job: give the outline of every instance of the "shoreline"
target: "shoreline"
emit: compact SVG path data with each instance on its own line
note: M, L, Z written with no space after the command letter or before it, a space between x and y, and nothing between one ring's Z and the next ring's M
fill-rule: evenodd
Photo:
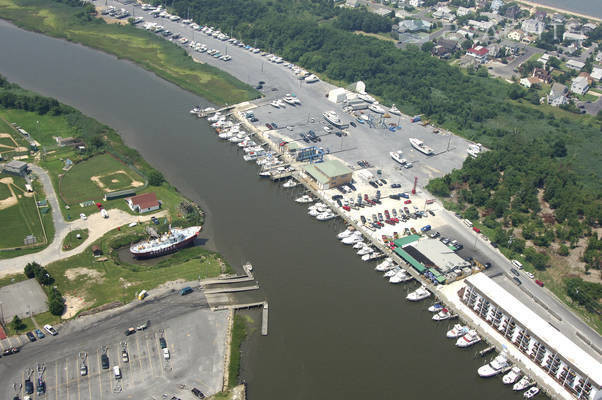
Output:
M598 22L602 22L602 18L596 17L578 12L568 10L558 7L540 4L532 1L526 0L515 0L522 8L534 8L550 10L558 13L570 15L582 18L585 18L589 20Z

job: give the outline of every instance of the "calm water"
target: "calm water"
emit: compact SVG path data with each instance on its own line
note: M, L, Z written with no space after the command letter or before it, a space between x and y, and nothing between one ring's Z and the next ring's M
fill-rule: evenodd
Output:
M602 18L602 0L530 0L536 3L546 6L557 7L566 10L576 12L587 15L599 18Z
M338 243L335 234L341 228L310 219L303 208L292 202L291 195L270 182L260 180L254 167L244 162L233 146L219 141L206 123L188 116L189 106L204 101L129 63L87 48L23 31L0 21L0 73L16 83L76 107L119 131L127 144L135 148L185 194L203 205L208 214L208 225L203 235L235 266L248 259L254 262L256 275L270 302L270 333L268 337L254 336L245 350L243 370L251 399L325 399L332 400L363 396L370 399L499 399L522 398L503 385L500 379L482 380L475 371L484 361L473 357L476 350L461 351L443 336L449 324L432 322L425 304L410 304L403 299L410 286L391 286L348 248Z

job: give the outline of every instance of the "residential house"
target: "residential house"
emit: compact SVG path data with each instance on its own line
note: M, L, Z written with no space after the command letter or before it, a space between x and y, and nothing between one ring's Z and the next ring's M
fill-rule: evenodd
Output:
M505 13L505 17L512 19L517 19L520 13L520 9L518 5L512 5L507 8Z
M466 38L472 39L474 36L474 32L472 32L468 30L462 29L460 29L456 31L456 34L460 35L461 37Z
M581 41L587 39L586 35L582 33L577 33L565 31L563 34L563 41Z
M594 67L590 76L593 79L600 81L602 80L602 68L596 67Z
M433 17L451 22L456 19L450 8L446 6L441 6L443 7L439 7L433 14Z
M497 22L493 21L483 21L469 20L468 23L469 25L474 27L482 31L486 31L495 26Z
M473 8L460 7L456 10L456 15L459 16L464 16L477 11Z
M580 95L584 95L589 90L591 82L591 78L590 78L588 73L584 72L572 80L571 87L571 92Z
M497 12L503 5L503 1L501 0L493 0L491 3L490 9L495 12Z
M571 59L566 62L566 66L572 69L579 71L584 68L585 65L586 64L577 60Z
M409 5L413 7L422 7L424 5L424 1L422 0L409 0Z
M536 19L527 19L522 22L521 27L523 31L534 34L539 35L543 33L545 29L545 23L540 20Z
M549 94L548 93L547 100L548 104L554 106L558 106L563 105L568 103L567 95L568 91L566 86L556 82L553 84Z
M158 210L160 207L160 203L157 198L155 192L151 192L143 194L130 197L125 199L130 209L135 212L142 213Z
M457 41L441 38L439 38L436 45L433 49L433 55L435 55L444 58L448 57L451 53L455 52L458 47L459 47Z
M544 11L539 9L535 12L534 16L535 18L536 19L540 21L544 21L547 15L548 14Z
M565 31L575 33L582 33L582 25L580 21L575 19L571 19L565 23Z
M488 57L491 59L493 59L497 57L499 50L499 46L495 44L493 44L488 47Z
M527 77L523 78L519 81L520 85L521 85L527 88L530 88L535 85L539 85L543 82L538 78L534 77L530 76L531 77Z
M521 41L524 35L524 32L521 30L512 30L507 36L509 39L517 41Z
M475 46L477 47L472 47L467 50L466 55L474 57L475 59L481 63L487 62L489 51L486 47L482 46Z
M536 61L542 63L544 67L545 67L548 61L549 61L550 55L546 53L545 53Z
M590 33L598 27L594 24L590 22L588 22L582 26L582 31L584 34L588 34Z
M357 0L346 0L345 6L351 8L355 8L359 6L359 1Z
M552 79L551 77L551 73L542 68L534 68L532 75L534 77L539 79L544 83L550 83Z
M378 15L383 16L387 16L391 14L393 12L389 9L385 8L378 8L372 11L372 12Z

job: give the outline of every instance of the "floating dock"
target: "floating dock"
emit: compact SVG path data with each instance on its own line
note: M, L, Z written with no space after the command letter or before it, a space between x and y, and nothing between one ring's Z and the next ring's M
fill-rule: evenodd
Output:
M261 332L262 336L267 336L268 334L268 305L267 301L265 301L263 306L262 315L262 325Z

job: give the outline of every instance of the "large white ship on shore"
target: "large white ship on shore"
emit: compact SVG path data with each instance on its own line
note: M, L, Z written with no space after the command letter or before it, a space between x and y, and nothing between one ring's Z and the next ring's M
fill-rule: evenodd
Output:
M323 117L326 118L324 119L336 127L340 129L345 128L347 125L343 123L340 119L338 115L335 111L328 111L323 113Z
M415 138L409 138L409 140L412 146L419 151L426 155L433 155L434 151L429 146L425 145L423 141L419 139Z
M131 245L130 250L131 254L136 258L149 258L161 256L165 254L171 253L187 246L193 242L203 227L198 226L194 226L186 228L172 228L158 238L142 241Z

